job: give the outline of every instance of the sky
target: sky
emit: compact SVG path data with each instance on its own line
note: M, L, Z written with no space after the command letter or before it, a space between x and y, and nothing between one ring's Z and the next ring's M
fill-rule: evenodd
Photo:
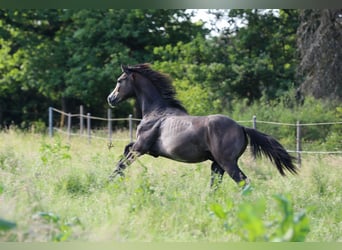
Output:
M217 21L213 15L208 13L209 10L207 9L188 9L187 12L194 12L195 14L195 15L192 19L193 22L202 21L206 24L204 26L209 29L214 29L218 30L222 29L227 26L227 22L223 20ZM212 35L218 34L219 33L213 30L212 33Z
M220 20L216 19L215 15L209 13L209 9L187 9L187 12L191 13L192 12L196 13L195 14L193 18L192 16L192 21L195 22L202 20L205 24L204 27L210 29L213 36L219 35L219 31L223 29L228 27L229 25L227 17L227 12L225 13L225 17ZM246 25L247 24L243 22L243 20L239 18L235 18L235 23L233 24L238 27L242 27ZM279 15L279 9L262 9L261 14L264 10L265 13L271 11L272 11L275 16ZM225 10L221 9L219 10L223 11ZM234 28L236 27L232 27L230 28Z

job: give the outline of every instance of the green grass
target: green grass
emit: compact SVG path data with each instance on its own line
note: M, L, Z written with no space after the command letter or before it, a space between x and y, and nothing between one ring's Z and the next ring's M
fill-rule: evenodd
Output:
M126 137L126 132L116 133L114 137L114 147L109 150L106 141L94 140L89 144L86 138L72 137L70 143L66 138L56 136L52 139L42 135L16 132L11 130L7 132L0 132L0 241L205 241L215 242L220 241L342 241L342 204L341 200L342 186L341 176L342 156L304 156L301 172L298 176L281 177L267 159L255 162L247 151L240 160L240 166L252 181L252 189L243 192L229 177L225 175L222 185L215 193L209 189L210 162L195 164L185 164L161 158L144 156L127 169L125 178L108 182L108 177L122 153L125 143L115 139Z

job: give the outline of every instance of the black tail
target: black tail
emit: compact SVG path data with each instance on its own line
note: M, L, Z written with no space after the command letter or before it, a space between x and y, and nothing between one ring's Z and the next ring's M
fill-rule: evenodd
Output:
M244 127L245 132L246 132L250 139L250 144L252 148L252 152L255 157L260 157L261 153L268 157L276 166L281 175L285 176L285 169L293 174L297 173L298 169L293 163L294 157L290 156L281 144L276 140L272 137L268 135L258 131L254 129Z

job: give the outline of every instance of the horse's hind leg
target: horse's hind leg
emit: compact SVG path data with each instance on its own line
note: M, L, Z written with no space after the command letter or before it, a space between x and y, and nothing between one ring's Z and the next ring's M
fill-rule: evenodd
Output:
M235 161L225 161L224 164L221 164L222 167L237 184L242 186L244 187L249 184L248 178L247 177L241 170L238 166L236 159Z
M223 175L224 173L224 169L222 169L220 165L214 161L211 166L211 178L210 185L212 189L214 187L216 189L218 185L222 182Z

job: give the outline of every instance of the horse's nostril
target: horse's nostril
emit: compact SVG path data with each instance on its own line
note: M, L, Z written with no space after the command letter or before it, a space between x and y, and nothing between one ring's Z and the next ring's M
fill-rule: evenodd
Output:
M109 105L113 104L113 100L112 95L111 95L107 97L107 100L108 104L111 104Z

